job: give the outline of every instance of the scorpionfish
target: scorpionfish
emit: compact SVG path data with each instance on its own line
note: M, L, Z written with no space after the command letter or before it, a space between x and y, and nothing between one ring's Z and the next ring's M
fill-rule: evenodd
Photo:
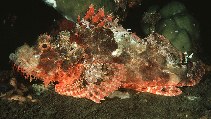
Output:
M64 30L59 32L57 36L54 37L47 34L40 35L35 45L31 46L25 44L17 49L15 53L11 53L9 57L18 71L22 72L27 79L41 79L47 87L51 83L55 82L55 90L58 94L80 98L86 98L98 103L99 103L112 93L120 88L131 89L140 92L146 92L159 95L170 96L175 96L180 94L183 92L178 87L187 86L194 86L200 81L205 72L204 64L198 59L188 57L186 54L178 50L162 35L154 33L144 38L140 38L135 34L125 29L118 23L118 19L109 14L104 13L104 9L102 8L95 12L94 6L90 5L88 10L83 18L78 17L77 23L71 31Z

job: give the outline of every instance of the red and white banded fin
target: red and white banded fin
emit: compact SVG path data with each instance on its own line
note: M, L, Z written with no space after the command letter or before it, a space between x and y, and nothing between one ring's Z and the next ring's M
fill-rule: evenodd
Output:
M125 80L125 78L123 74L125 74L124 66L117 64L115 64L110 66L111 69L115 69L113 76L108 79L103 80L103 81L99 83L101 84L89 83L85 85L84 85L82 80L77 80L74 84L70 85L63 85L67 83L62 83L56 84L55 89L56 92L62 95L71 96L81 98L86 98L91 100L97 103L100 103L101 100L105 100L103 99L108 96L113 92L118 89L121 85L121 82Z
M134 90L141 92L146 92L158 95L169 96L176 96L181 94L182 92L180 89L174 86L152 86L150 87L143 87L137 88Z
M77 19L79 25L83 27L84 25L86 29L87 28L92 28L93 26L98 27L106 27L109 22L112 22L112 18L113 18L111 14L106 15L104 11L104 8L99 8L97 12L95 12L95 9L93 4L91 4L85 15L81 20L79 15Z

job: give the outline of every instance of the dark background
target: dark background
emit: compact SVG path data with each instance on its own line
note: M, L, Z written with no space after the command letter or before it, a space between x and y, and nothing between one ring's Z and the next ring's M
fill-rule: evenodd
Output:
M0 59L0 70L3 70L8 69L11 67L9 61L9 54L15 51L16 48L24 44L25 43L32 45L36 40L39 35L40 34L48 32L53 24L55 23L55 21L61 17L54 9L50 7L45 4L40 0L5 0L4 3L0 3Z
M39 34L45 33L50 31L57 20L63 18L57 11L43 3L41 0L5 0L0 3L0 70L7 70L11 68L11 64L9 62L9 54L15 51L16 48L26 43L32 45L36 40ZM185 4L187 8L198 21L200 25L201 33L201 37L199 43L201 47L200 53L200 57L204 62L209 64L211 60L210 39L211 41L211 21L210 14L211 9L210 4L204 1L190 0L179 0ZM141 15L147 7L153 4L165 4L168 0L144 0L144 3L142 5L131 8L128 10L128 14L126 20L122 23L125 28L130 28L134 32L138 32L140 29L140 21Z

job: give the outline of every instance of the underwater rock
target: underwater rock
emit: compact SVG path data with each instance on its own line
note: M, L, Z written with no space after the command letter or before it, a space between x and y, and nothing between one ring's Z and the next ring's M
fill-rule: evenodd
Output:
M151 33L156 32L163 35L168 39L169 39L174 46L178 49L183 52L189 52L189 53L193 52L196 43L199 37L199 27L196 21L191 15L183 4L177 1L172 1L166 5L161 8L158 6L153 6L149 8L149 9L144 15L142 19L142 25L145 27L142 27L143 31L145 35L149 35Z

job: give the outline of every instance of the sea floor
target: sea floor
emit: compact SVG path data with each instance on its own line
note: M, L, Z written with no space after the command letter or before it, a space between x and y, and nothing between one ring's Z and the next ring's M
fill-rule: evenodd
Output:
M130 98L125 99L115 98L107 98L99 104L93 102L87 99L70 97L71 96L63 96L56 93L51 89L45 91L39 95L30 91L26 92L33 97L22 102L17 100L10 100L3 98L0 99L0 119L54 119L69 119L73 118L77 119L92 118L109 119L113 118L118 119L141 119L165 119L169 118L180 119L207 119L211 118L211 75L205 75L201 82L197 85L193 87L182 87L183 94L173 97L168 97L150 94L148 93L137 93L131 90L123 90L129 92ZM27 82L24 85L30 86L31 84Z

